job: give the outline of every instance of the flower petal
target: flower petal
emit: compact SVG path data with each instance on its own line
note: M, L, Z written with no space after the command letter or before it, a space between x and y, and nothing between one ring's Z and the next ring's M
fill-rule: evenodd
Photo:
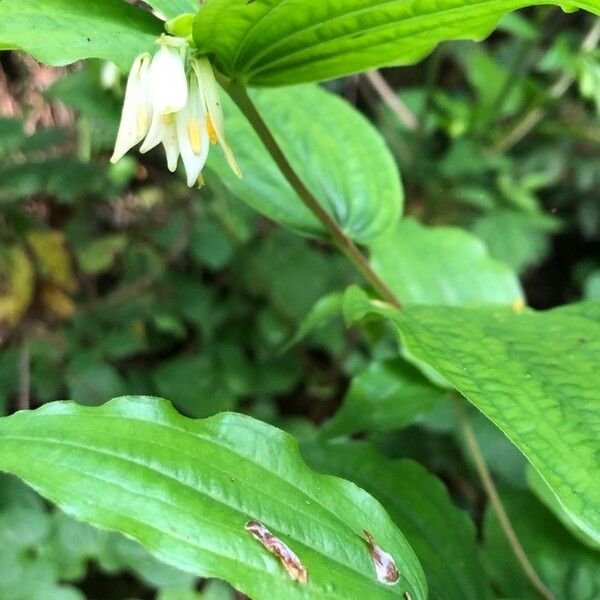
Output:
M199 90L204 106L209 118L206 121L206 127L208 135L216 135L217 141L221 145L227 161L231 169L238 178L242 179L242 173L236 161L233 153L230 147L225 140L223 113L219 95L219 91L210 62L205 57L200 57L192 60L192 67L197 77Z
M150 55L146 53L136 57L128 78L119 129L111 162L115 163L119 160L134 146L142 140L147 133L150 122L149 107L145 95L145 88L150 59Z
M187 81L185 73L185 62L180 49L170 47L162 44L154 57L150 69L150 92L152 100L153 110L157 111L162 114L176 113L184 107L187 101L188 92Z
M198 180L207 158L210 146L207 132L203 126L204 118L204 109L200 99L197 87L193 82L195 75L192 71L187 106L177 115L176 124L179 147L187 175L187 185L192 188Z

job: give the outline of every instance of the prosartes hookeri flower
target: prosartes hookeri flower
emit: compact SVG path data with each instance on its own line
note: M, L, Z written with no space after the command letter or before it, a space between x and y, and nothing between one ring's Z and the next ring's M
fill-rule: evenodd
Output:
M144 153L163 143L169 170L174 173L181 155L187 175L187 184L191 187L202 182L201 172L206 162L211 143L220 145L233 172L241 179L241 172L225 139L223 113L219 98L219 91L211 65L205 57L191 55L186 39L163 35L158 41L160 48L153 57L147 53L137 56L129 74L119 130L111 162L115 163L133 147L144 140L139 150Z

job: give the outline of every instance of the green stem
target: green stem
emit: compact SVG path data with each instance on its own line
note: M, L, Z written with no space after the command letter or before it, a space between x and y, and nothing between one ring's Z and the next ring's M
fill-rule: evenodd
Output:
M515 557L532 586L543 600L557 600L543 582L538 575L528 558L516 534L503 504L498 493L474 433L468 421L461 399L455 398L455 406L460 426L482 484L492 507L498 518L501 527Z
M389 288L371 267L366 258L355 244L343 231L306 186L291 165L249 96L244 86L217 74L218 81L228 93L246 117L258 135L267 150L287 180L307 207L321 223L329 234L336 245L382 298L399 308L401 304Z

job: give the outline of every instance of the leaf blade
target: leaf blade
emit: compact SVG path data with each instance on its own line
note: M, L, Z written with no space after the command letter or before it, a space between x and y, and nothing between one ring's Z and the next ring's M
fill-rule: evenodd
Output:
M202 576L223 578L256 598L270 598L279 594L291 598L308 598L315 594L328 598L341 598L349 589L358 589L374 598L400 597L404 588L419 598L426 598L419 566L406 541L375 502L352 484L315 475L302 462L292 438L275 429L243 416L225 414L198 422L179 416L166 401L148 398L122 398L95 409L67 403L55 403L31 413L19 413L0 421L0 468L18 475L75 517L106 528L119 530L140 541L164 561ZM380 543L392 549L407 578L392 589L378 586L357 525L365 519L358 507L372 507L372 517ZM274 556L266 554L243 527L251 518L262 522L285 541L303 559L310 573L308 586L299 586L289 579ZM354 512L359 521L350 524L346 516Z
M302 446L302 452L309 464L320 471L351 479L366 489L381 501L397 524L403 530L422 563L427 579L431 600L482 600L491 596L480 565L475 540L475 529L467 514L453 504L443 484L418 463L407 459L397 460L386 458L368 443L349 441L342 443L311 443Z
M390 310L378 311L397 324L402 341L414 356L432 367L496 424L521 451L549 485L574 524L596 542L600 539L600 489L598 485L600 413L597 407L597 357L600 353L600 302L586 302L542 313L526 310L518 314L511 310L494 307L469 308L413 306L400 311Z
M81 0L75 3L68 0L32 0L25 3L18 0L0 0L0 46L24 50L42 62L56 66L65 65L85 58L100 58L112 61L124 70L128 70L135 57L145 51L152 50L155 40L162 30L161 22L150 14L119 0Z
M367 120L342 99L318 86L306 85L284 90L256 90L251 96L290 162L308 187L345 232L357 241L366 242L383 233L398 220L403 206L403 193L396 164L380 135ZM220 178L227 188L259 212L283 225L306 235L324 236L324 228L302 202L280 171L247 120L229 98L223 97L228 135L244 176L242 181L233 175L222 153L211 152L208 165ZM370 176L373 170L377 171L378 177Z
M194 28L195 41L201 50L215 55L223 72L254 85L266 86L325 80L379 67L414 63L431 51L439 42L450 39L480 39L488 35L504 14L522 7L548 3L541 0L503 0L491 2L487 0L444 0L437 2L421 0L306 0L301 3L290 0L257 0L247 5L236 0L208 0L199 13ZM569 1L557 2L566 9L583 8L599 15L600 4L597 0Z

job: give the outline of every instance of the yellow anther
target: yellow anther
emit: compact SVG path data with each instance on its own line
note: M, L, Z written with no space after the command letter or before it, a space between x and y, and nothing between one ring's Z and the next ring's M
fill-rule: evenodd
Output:
M201 150L201 141L199 124L196 119L190 119L188 122L188 135L192 149L195 154L200 154Z
M210 115L207 114L206 124L207 126L207 133L208 131L209 138L212 144L217 144L218 142L218 138L217 133Z

